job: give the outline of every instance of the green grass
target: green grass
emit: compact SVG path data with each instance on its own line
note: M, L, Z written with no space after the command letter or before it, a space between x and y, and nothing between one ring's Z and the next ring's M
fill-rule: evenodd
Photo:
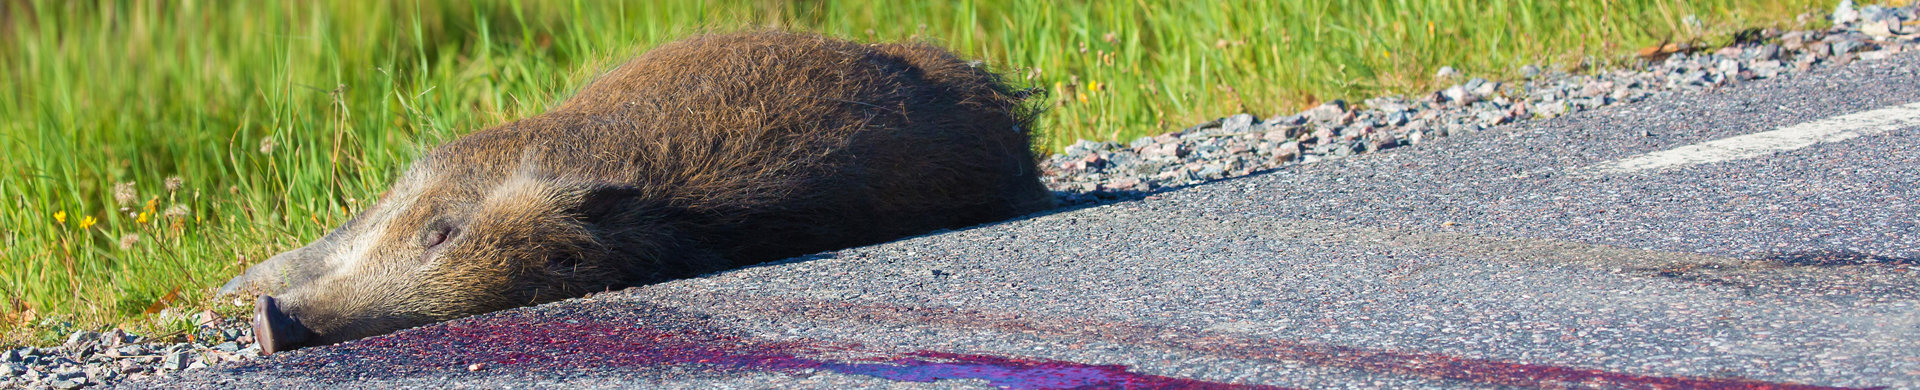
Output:
M802 29L859 40L931 39L998 67L1021 83L1050 89L1040 147L1055 148L1080 138L1129 140L1237 112L1288 113L1323 100L1433 89L1433 70L1446 64L1475 74L1500 76L1528 63L1619 63L1631 49L1667 40L1718 37L1747 26L1796 27L1794 16L1829 4L1827 0L1475 0L1093 1L988 0L947 2L847 1L573 2L408 0L396 2L340 1L36 1L0 3L0 191L0 256L0 344L39 343L72 327L167 328L152 311L232 307L208 302L211 290L246 266L316 237L369 203L405 163L429 146L485 126L542 112L598 72L653 45L692 33L770 27Z

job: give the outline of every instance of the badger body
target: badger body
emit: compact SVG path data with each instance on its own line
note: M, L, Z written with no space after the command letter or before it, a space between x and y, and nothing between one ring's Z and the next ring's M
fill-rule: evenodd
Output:
M223 294L260 294L255 319L256 334L268 352L356 339L439 321L715 271L816 252L880 242L939 229L980 224L1049 208L1053 198L1039 181L1029 137L1034 111L998 76L937 47L919 43L867 45L800 33L751 32L700 36L660 46L604 74L550 112L475 132L436 148L414 163L371 207L320 239L256 265L221 289Z

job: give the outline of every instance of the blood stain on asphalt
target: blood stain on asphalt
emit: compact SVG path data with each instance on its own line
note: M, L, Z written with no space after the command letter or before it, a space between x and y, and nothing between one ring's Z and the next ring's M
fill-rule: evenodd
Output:
M494 313L323 348L296 350L234 371L274 370L326 380L354 380L366 377L481 375L504 372L530 377L564 377L583 372L620 371L653 378L726 376L765 372L805 375L820 371L912 382L970 378L1008 389L1124 388L1129 389L1278 389L1272 386L1223 383L1138 373L1123 365L1097 365L1066 361L929 351L897 352L855 344L790 337L774 340L731 329L706 315L646 302L597 302L571 304L567 312L593 312L592 319L534 310ZM1678 377L1631 374L1594 369L1467 358L1431 353L1390 351L1243 337L1223 333L1079 319L1053 319L1017 313L743 296L711 297L679 296L678 300L720 302L723 313L750 309L759 316L961 330L982 330L1189 351L1232 359L1285 362L1392 375L1526 387L1755 389L1836 389L1832 387L1732 378ZM465 368L480 363L489 369L475 375Z
M315 374L330 372L380 376L445 375L466 373L471 365L483 364L489 372L560 375L586 370L611 369L675 376L697 376L776 372L803 376L811 372L830 372L910 382L930 382L952 379L975 379L1000 388L1019 389L1281 389L1273 386L1234 384L1135 373L1123 365L1096 365L1065 361L929 351L899 353L870 349L858 344L810 340L776 341L759 339L716 326L709 320L661 307L637 308L628 304L629 313L590 321L537 318L509 315L482 316L349 343L320 352L294 351L279 362L279 369Z
M1097 321L1083 318L1063 319L1022 313L823 300L726 295L706 297L679 297L688 301L701 301L721 307L720 312L752 309L761 316L802 318L817 321L904 325L939 329L982 330L1078 340L1098 340L1120 344L1191 351L1213 356L1247 360L1301 363L1323 367L1353 369L1367 372L1446 380L1528 387L1740 389L1847 389L1840 387L1761 381L1751 379L1646 375L1585 368L1460 357L1443 354L1348 347L1318 343L1245 337L1227 333L1137 324Z

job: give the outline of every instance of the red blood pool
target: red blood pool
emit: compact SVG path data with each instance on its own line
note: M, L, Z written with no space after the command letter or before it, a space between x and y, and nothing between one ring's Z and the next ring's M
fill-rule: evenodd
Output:
M797 374L807 371L823 371L909 382L930 382L952 379L976 379L1007 389L1280 389L1272 386L1231 384L1137 373L1122 365L1096 365L1064 361L924 351L901 353L869 349L857 344L814 341L768 341L739 334L666 308L653 307L634 312L635 316L609 315L613 320L556 322L507 314L472 318L344 344L336 347L290 354L274 367L295 373L362 372L380 376L438 375L469 372L475 364L487 368L482 373L517 373L525 375L563 375L571 370L610 369L684 375L734 375L755 372L781 372ZM855 359L833 359L827 355L880 356ZM387 359L356 358L376 355Z

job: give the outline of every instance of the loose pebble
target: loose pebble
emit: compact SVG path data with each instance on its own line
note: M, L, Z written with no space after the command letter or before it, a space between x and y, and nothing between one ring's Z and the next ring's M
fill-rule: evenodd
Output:
M194 320L198 322L190 344L183 335L173 335L165 339L145 338L116 329L103 332L77 331L69 334L59 346L50 348L24 347L0 350L0 388L40 388L67 389L103 386L156 374L165 376L228 362L257 358L259 347L251 341L251 326L243 319L229 319L202 312Z

